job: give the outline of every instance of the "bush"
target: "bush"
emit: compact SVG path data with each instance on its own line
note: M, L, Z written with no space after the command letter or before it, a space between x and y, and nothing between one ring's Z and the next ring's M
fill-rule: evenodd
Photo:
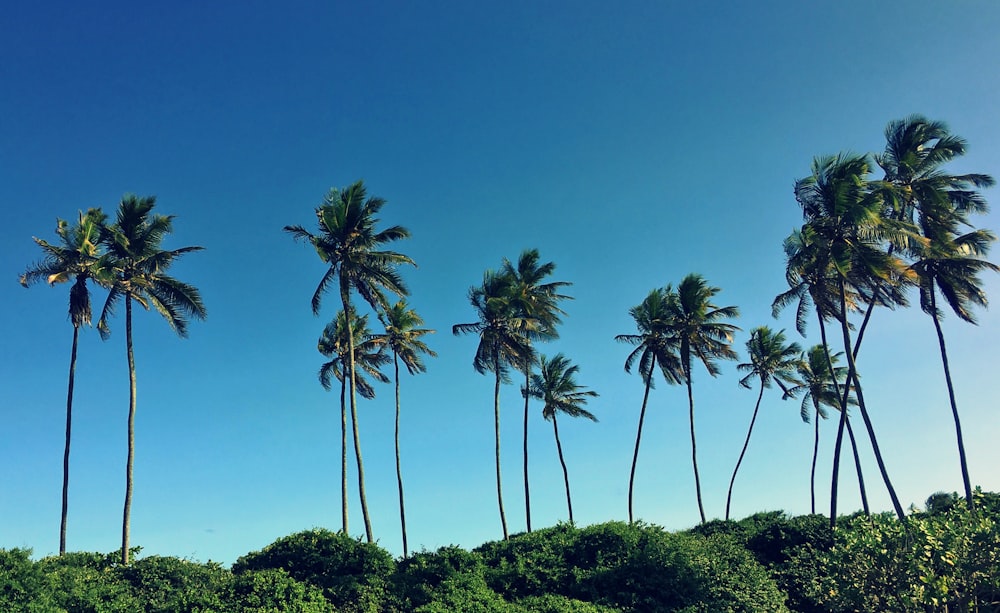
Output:
M486 565L485 575L486 583L495 591L513 599L550 594L567 594L574 580L571 569L577 563L571 552L580 531L568 524L560 524L554 527L515 535L508 540L486 543L475 550L482 558Z
M186 613L194 611L216 611L223 608L222 596L228 590L231 579L230 573L218 564L210 562L203 564L171 557L151 556L137 560L126 566L115 566L114 572L123 584L130 588L131 596L142 605L142 609L148 613Z
M456 546L441 547L437 552L419 552L399 562L395 573L392 578L392 590L399 610L409 611L428 603L433 599L433 593L442 583L459 575L473 575L482 577L485 567L480 554L466 551Z
M333 605L327 601L319 587L294 580L284 569L267 569L245 572L234 577L227 599L228 610L241 613L331 613L335 611Z

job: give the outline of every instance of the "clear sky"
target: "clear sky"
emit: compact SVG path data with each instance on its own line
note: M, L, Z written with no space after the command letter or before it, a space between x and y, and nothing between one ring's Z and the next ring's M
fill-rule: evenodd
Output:
M475 318L465 295L503 257L514 259L526 247L557 264L555 280L572 281L560 339L540 348L566 354L581 367L579 381L602 394L589 405L601 422L560 423L579 524L627 518L626 489L642 390L640 377L622 372L629 348L612 339L635 329L627 310L654 288L698 272L720 289L719 305L739 305L743 330L735 340L744 360L748 329L767 323L797 340L818 343L818 329L798 340L790 311L776 321L770 315L772 297L786 288L781 240L802 221L791 190L814 156L881 150L889 120L919 113L946 122L969 142L969 153L949 169L1000 175L1000 4L993 2L14 2L0 21L0 203L7 219L7 239L0 245L0 547L33 547L37 556L57 552L66 383L72 328L67 318L68 286L18 286L17 277L40 253L31 236L55 241L55 221L96 205L111 213L125 192L157 196L157 212L177 216L165 247L204 245L205 251L184 256L170 272L201 289L210 315L179 340L155 312L134 316L138 390L132 541L146 552L228 563L276 538L315 526L339 528L339 412L336 394L323 392L315 374L323 358L314 348L337 298L327 299L320 317L311 314L309 299L325 268L312 250L280 230L289 223L315 228L314 208L329 188L363 180L386 201L383 224L401 224L413 233L399 248L419 265L405 271L412 303L436 332L429 341L440 357L428 360L428 373L402 380L402 446L410 548L467 547L501 536L494 489L492 380L470 366L477 339L451 336L451 325ZM917 309L877 312L858 360L868 400L891 476L905 505L961 487L954 434L931 320ZM103 343L93 329L80 335L70 493L69 549L109 552L119 547L129 399L122 315L113 322L113 336ZM798 417L798 403L768 392L734 493L734 515L784 508L789 513L808 513L811 430ZM684 389L661 384L651 394L636 484L636 515L674 530L697 523ZM1000 316L996 310L980 313L980 326L945 320L973 482L1000 491L1000 418L996 410ZM695 370L696 421L706 511L712 518L724 514L726 490L757 394L739 387L734 364L713 381L704 370ZM391 431L392 387L359 407L370 510L378 543L401 554ZM533 525L540 528L567 518L551 429L533 404L531 450ZM520 396L515 386L502 389L504 498L512 532L526 527L521 483ZM834 426L824 422L821 442L820 507L827 510ZM890 509L867 443L863 457L873 506ZM853 476L846 463L840 509L861 506ZM352 472L352 534L364 534ZM1000 229L996 212L975 220L981 227ZM986 279L993 296L1000 279Z

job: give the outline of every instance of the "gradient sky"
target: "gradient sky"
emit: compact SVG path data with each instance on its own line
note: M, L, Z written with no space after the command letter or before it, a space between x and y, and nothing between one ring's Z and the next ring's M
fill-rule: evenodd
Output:
M18 2L6 8L0 31L0 198L9 228L0 249L0 416L0 547L33 547L37 556L57 552L66 376L72 332L66 315L69 286L20 288L16 277L41 255L31 236L55 241L55 221L96 205L112 213L123 193L157 196L157 212L177 216L166 247L205 246L177 262L171 274L200 288L210 315L179 340L156 313L135 312L138 395L132 539L145 553L227 562L297 530L339 526L339 403L317 383L317 338L338 307L333 295L315 318L308 302L325 268L311 250L280 230L290 223L315 228L314 208L329 188L364 179L371 192L386 199L382 223L406 225L413 237L397 246L420 266L405 271L413 305L436 332L427 373L402 381L403 459L410 547L472 546L501 537L494 490L492 381L470 367L477 339L451 336L451 326L475 318L465 293L488 269L532 246L557 265L555 279L573 282L560 339L539 349L564 353L581 366L579 381L602 394L589 405L601 422L560 423L579 524L625 519L627 482L643 385L622 369L629 348L612 340L635 329L627 311L653 289L697 271L722 290L717 303L741 307L740 354L752 327L769 324L808 346L819 341L815 325L799 340L790 312L773 321L770 300L786 288L781 240L802 221L791 188L819 154L882 150L886 123L916 112L943 121L969 142L969 152L949 169L1000 175L999 4L987 1L698 3L690 2L251 2ZM858 361L890 475L904 504L921 504L933 491L961 489L955 440L932 323L918 308L876 313ZM110 552L120 545L128 399L123 316L106 343L89 328L81 336L76 392L68 548ZM768 392L734 493L734 516L776 509L808 513L811 430L798 417L798 403ZM680 530L697 523L684 389L660 384L651 394L636 485L636 514L649 522ZM977 328L948 317L945 323L974 484L1000 491L996 362L1000 317L986 310ZM715 379L696 369L694 381L702 483L707 514L724 514L726 490L757 394L739 387L734 363ZM392 389L359 406L368 493L378 543L401 554L392 445ZM533 404L531 448L533 526L548 526L566 518L562 481L550 428ZM520 454L520 394L510 385L502 390L503 485L511 531L525 529ZM826 421L822 435L819 504L827 510L834 426ZM863 457L873 507L890 509L867 443ZM861 506L853 474L845 465L840 508L848 512ZM352 535L364 534L352 475ZM1000 228L995 212L975 220L980 227ZM990 275L985 285L995 297L1000 283Z

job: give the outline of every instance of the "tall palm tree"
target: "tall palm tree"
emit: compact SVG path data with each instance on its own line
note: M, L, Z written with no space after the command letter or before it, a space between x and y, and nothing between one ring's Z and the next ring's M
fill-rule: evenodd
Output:
M561 321L560 315L566 314L558 306L559 301L572 298L559 293L560 289L572 284L567 282L543 282L546 278L554 272L556 265L552 262L539 264L540 256L537 249L531 249L521 252L516 266L504 257L500 273L508 276L512 279L511 305L538 334L539 340L551 340L559 337L556 327ZM531 523L530 496L528 465L528 421L529 397L525 395L523 427L523 468L527 532L532 532ZM527 361L520 366L525 376L524 388L528 388L533 362Z
M985 271L1000 272L1000 267L983 259L996 236L987 230L977 230L958 236L949 236L947 231L931 231L931 224L924 221L924 233L931 241L911 268L919 277L920 302L922 310L932 317L938 339L956 434L961 470L967 503L970 509L974 507L973 497L959 415L950 370L945 341L940 322L942 314L936 298L939 292L954 314L964 321L975 324L976 320L972 310L973 306L987 307L988 302L986 294L982 289L979 273Z
M783 398L788 398L793 392L789 387L797 384L797 369L800 359L801 347L795 342L787 343L783 330L775 332L765 325L753 329L746 345L750 362L737 364L737 370L749 373L738 382L742 386L750 390L752 378L757 378L760 382L760 390L748 430L747 436L732 476L728 489L725 519L729 520L731 498L733 487L737 473L748 447L764 390L771 387L772 380L784 391Z
M500 454L500 420L499 403L501 383L509 381L509 369L511 365L519 366L530 360L533 354L530 343L533 325L511 304L512 278L493 270L486 270L481 286L470 287L468 296L477 316L477 322L453 325L453 335L473 334L480 339L473 362L474 369L481 374L491 372L495 374L494 398L495 454L498 503L504 540L509 538L502 493Z
M350 323L344 311L339 311L334 320L326 326L317 344L318 351L330 360L322 365L318 374L321 385L328 390L332 388L332 379L336 378L340 383L341 436L341 458L342 532L348 535L347 437L347 414L345 394L347 382L346 374L351 344L348 338L349 332L353 337L353 353L356 370L355 379L358 393L365 399L375 398L375 389L362 373L384 383L389 380L379 369L390 360L370 338L371 334L367 324L368 315L359 317L353 309ZM360 453L359 436L356 419L353 421L353 438L356 454Z
M68 509L69 468L72 426L72 414L79 331L82 326L90 325L92 316L90 297L87 281L93 279L99 283L103 281L104 271L101 258L100 230L107 217L100 209L91 208L86 213L80 212L77 223L73 225L58 218L56 232L59 238L59 244L52 244L36 237L32 238L44 252L44 259L29 266L19 279L24 288L44 279L50 286L73 280L69 297L69 316L73 329L66 409L65 441L63 459L63 475L59 554L64 555L66 548Z
M376 216L386 202L381 197L368 197L364 183L360 180L344 189L331 189L316 210L318 233L314 235L298 224L284 227L295 239L310 242L322 261L329 266L312 296L312 308L315 315L319 313L323 294L337 280L343 312L351 312L351 295L354 290L374 309L389 307L385 290L401 297L409 293L397 269L402 264L415 264L410 258L400 253L379 249L387 244L409 237L409 231L401 226L392 226L380 231L375 228L380 221ZM350 383L350 402L352 421L357 422L356 398L357 390L354 360L354 336L349 330L348 375ZM358 448L359 489L367 542L374 542L365 490L363 466Z
M569 480L558 431L557 414L562 413L570 417L584 417L596 422L597 418L583 407L587 402L587 398L599 396L595 391L585 389L576 383L575 377L580 367L574 365L562 354L557 354L550 360L543 355L539 359L540 373L533 373L528 387L524 389L524 395L543 400L543 417L552 422L557 450L564 477L570 524L574 522Z
M711 302L720 289L708 285L704 278L697 274L689 274L679 283L674 299L668 302L669 323L668 328L671 334L676 337L679 344L679 355L688 393L691 443L697 502L702 523L706 521L701 495L700 480L698 470L694 418L694 407L692 377L692 357L696 357L713 377L720 373L716 360L721 359L734 360L738 356L731 346L733 335L739 328L723 321L739 316L738 308L734 306L719 307Z
M881 247L886 242L900 244L913 239L916 235L902 222L882 216L883 200L879 190L870 189L866 178L869 172L868 156L843 154L816 158L813 162L811 175L795 183L795 196L803 210L804 218L818 240L818 245L836 278L840 305L840 323L848 366L848 381L856 396L861 414L866 426L880 472L898 517L905 521L905 515L888 475L861 388L853 352L846 306L849 285L873 294L878 284L889 284L913 278L899 259ZM844 390L841 403L841 424L838 429L838 446L841 439L847 412L846 400L849 390ZM831 523L835 522L835 511L831 508Z
M420 354L425 354L435 358L437 354L427 346L422 337L435 332L431 329L420 328L424 323L422 318L401 299L388 310L380 314L385 330L385 334L377 334L370 337L375 344L389 349L393 355L396 406L394 439L403 551L404 557L408 557L408 549L399 441L400 421L400 386L399 365L401 361L411 375L427 371Z
M629 312L637 326L638 334L617 335L614 340L637 346L626 358L624 368L628 374L638 359L639 373L643 378L644 390L629 480L628 497L629 524L634 521L633 510L634 479L650 388L654 387L654 374L658 367L664 379L668 384L680 384L684 378L678 353L677 339L669 334L667 328L667 320L669 316L667 305L672 299L673 291L669 285L665 288L653 289L640 304L631 308Z
M128 444L125 497L123 519L121 559L124 565L129 562L130 511L132 498L134 453L134 432L136 405L136 375L133 348L132 321L133 301L148 311L152 307L164 318L169 326L182 338L187 336L188 317L205 319L206 310L198 289L165 274L174 261L182 255L204 249L195 245L173 250L162 250L162 241L171 232L174 217L154 214L155 198L125 195L119 204L115 224L103 228L102 241L107 253L109 271L113 277L97 328L104 339L110 335L109 320L119 302L125 300L126 343L130 390L127 434Z

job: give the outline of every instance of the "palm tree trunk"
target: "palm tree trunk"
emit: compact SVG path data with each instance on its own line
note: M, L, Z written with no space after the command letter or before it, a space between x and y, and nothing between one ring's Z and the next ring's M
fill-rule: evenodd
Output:
M866 488L857 444L849 416L845 421L847 431L851 444L859 485L861 499L864 513L866 517L870 516L870 510L866 492Z
M960 420L955 397L945 342L939 319L937 316L935 288L931 287L931 309L934 314L933 318L941 352L942 360L956 432L958 450L960 458L960 462L967 503L970 510L974 510L973 496Z
M759 409L763 394L764 386L762 381L760 391L752 417L745 442L739 457L730 482L727 497L725 519L728 521L730 517L730 509L731 497L736 476L745 454L747 450L752 432Z
M352 313L347 285L341 284L341 296L347 323L349 378L350 376L350 403L355 453L356 457L359 483L359 490L363 519L365 526L367 542L374 543L369 513L367 504L363 464L360 443L356 401L355 350L351 317Z
M636 441L630 475L628 494L628 504L629 524L633 523L634 519L633 514L633 491L634 481L641 438L648 397L652 381L652 375L655 368L655 358L652 367L651 365L649 375L646 379L646 383L638 426Z
M689 355L685 364L688 395L689 399L689 416L693 465L695 481L697 501L702 524L706 522L701 493L700 482L697 460L694 415L693 391L691 378L690 357Z
M814 448L813 456L811 466L810 490L811 494L811 514L816 514L816 504L815 481L816 469L818 456L819 438L819 422L821 418L818 401L814 397L813 400L815 409Z
M530 495L529 480L528 457L528 429L529 407L529 397L527 393L527 389L529 384L530 370L526 360L525 369L524 419L523 422L523 464L526 518L527 533L531 533L532 529L531 524Z
M68 509L69 466L72 423L72 407L75 379L75 369L77 357L78 339L79 326L74 325L74 327L68 383L65 441L63 464L63 476L59 556L66 553L66 544Z
M840 400L840 413L834 451L831 482L830 519L830 526L833 530L836 526L840 463L844 431L847 418L847 403L849 396L849 384L841 395L839 382L837 378L829 348L823 315L817 307L817 313L821 335L821 341L827 361L828 368L836 395Z
M839 278L842 319L841 325L845 351L848 361L848 378L853 384L860 411L865 424L881 476L889 494L895 511L900 521L905 521L906 516L889 478L881 452L879 448L871 420L867 410L855 363L846 314L846 297L843 277Z
M342 374L341 381L340 406L341 410L341 467L342 471L341 480L342 508L342 530L345 535L349 534L348 529L348 484L347 473L348 469L347 432L347 412L345 395L347 380Z
M127 432L127 450L126 487L123 516L121 560L123 565L128 565L129 559L130 511L133 488L134 444L135 442L134 432L136 401L136 379L133 349L132 324L132 306L130 296L126 295L125 299L126 309L126 340L130 387L129 408Z
M553 413L552 418L555 440L558 454L564 477L564 484L565 482L568 510L570 525L574 524L573 512L570 491L570 487L567 468L565 463L560 441L556 417L556 413Z
M494 404L495 422L495 451L498 504L504 540L508 540L509 536L505 514L502 495L501 467L500 460L500 406L499 402L501 378L499 359L494 355L494 364L496 376L495 383L495 400Z
M400 425L400 389L398 355L394 350L395 388L396 414L395 415L395 446L396 468L398 488L403 552L404 558L408 558L408 549L406 527L404 501L403 483L401 471L399 439Z

